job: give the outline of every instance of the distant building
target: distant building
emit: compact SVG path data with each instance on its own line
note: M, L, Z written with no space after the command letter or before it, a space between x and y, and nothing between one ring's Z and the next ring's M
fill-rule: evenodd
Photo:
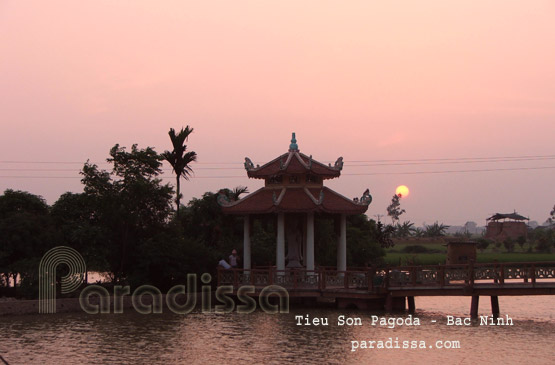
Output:
M524 221L529 219L514 212L515 213L503 214L497 213L487 219L488 223L486 229L486 233L485 238L497 241L503 241L508 238L516 240L520 237L524 237L527 238L528 227Z
M447 254L446 263L447 265L462 264L467 264L471 262L476 262L476 242L470 241L453 241L447 243Z

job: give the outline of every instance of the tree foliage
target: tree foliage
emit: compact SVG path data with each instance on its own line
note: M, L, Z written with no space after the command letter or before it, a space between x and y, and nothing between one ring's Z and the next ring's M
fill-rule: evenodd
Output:
M425 225L425 227L424 236L429 237L439 237L444 236L449 226L442 223L441 224L436 221L431 225Z
M397 223L399 221L400 217L404 212L405 214L405 209L401 209L400 206L400 196L395 194L392 198L391 204L387 207L387 215L391 217L393 224Z
M188 180L193 171L190 165L191 163L196 161L198 155L193 151L187 151L187 146L185 143L188 139L189 135L193 132L193 128L187 126L181 129L177 135L175 131L172 127L169 132L170 139L173 147L173 151L166 151L161 155L165 160L169 162L176 176L176 208L177 214L179 217L181 195L180 182L181 177Z
M106 160L114 165L111 172L99 170L97 166L86 162L82 170L84 190L86 196L91 226L101 230L105 247L110 248L103 252L105 256L99 261L104 261L116 280L120 280L129 275L137 261L137 247L154 236L163 229L169 218L171 210L171 197L174 190L167 184L162 184L158 176L161 172L161 164L162 158L150 147L139 149L137 145L133 145L130 152L116 144L110 151L110 157Z
M394 236L397 237L408 237L413 235L415 231L414 225L415 224L409 221L406 221L402 223L403 224L397 223L394 225L395 229Z
M55 236L48 212L48 206L42 197L25 192L8 189L0 198L0 235L2 243L0 247L0 272L3 282L8 286L10 279L14 282L21 280L23 286L35 286L38 279L38 268L39 258L55 243Z
M483 238L479 238L477 241L477 243L476 247L483 253L489 246L491 242L487 239Z

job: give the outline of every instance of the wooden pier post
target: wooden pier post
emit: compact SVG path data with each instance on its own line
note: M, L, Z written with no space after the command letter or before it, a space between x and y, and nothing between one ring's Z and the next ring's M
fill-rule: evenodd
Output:
M386 312L392 312L393 310L393 297L390 292L386 297L385 308Z
M478 317L479 297L479 296L475 295L477 296L472 296L471 307L471 318L473 318L474 319Z
M491 301L492 315L496 318L499 316L500 312L499 305L498 296L491 296Z
M414 296L407 296L408 307L409 313L414 313L415 311L415 300Z

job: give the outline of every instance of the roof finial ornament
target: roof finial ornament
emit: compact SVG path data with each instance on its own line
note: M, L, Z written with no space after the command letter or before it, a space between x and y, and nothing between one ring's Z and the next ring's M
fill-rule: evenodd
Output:
M296 151L298 152L298 146L296 142L297 142L295 134L295 132L293 132L292 135L291 143L289 147L289 151L291 152Z

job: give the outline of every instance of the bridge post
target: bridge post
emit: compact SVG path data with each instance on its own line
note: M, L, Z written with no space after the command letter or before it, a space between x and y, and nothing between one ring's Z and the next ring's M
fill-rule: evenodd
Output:
M498 296L491 296L491 301L492 315L496 318L498 317L500 312L499 305Z
M393 296L389 292L386 298L385 307L386 312L392 312L393 310Z
M408 307L409 313L414 313L415 311L415 300L414 296L407 296Z
M439 268L438 273L439 279L439 283L442 288L445 284L445 265L441 265Z
M476 318L478 317L479 298L479 296L478 295L474 295L473 297L472 295L471 308L471 318L475 319Z
M472 259L470 263L468 266L468 283L471 288L474 286L474 262Z
M374 291L374 280L376 272L376 269L374 265L372 265L368 272L368 291L370 292Z

